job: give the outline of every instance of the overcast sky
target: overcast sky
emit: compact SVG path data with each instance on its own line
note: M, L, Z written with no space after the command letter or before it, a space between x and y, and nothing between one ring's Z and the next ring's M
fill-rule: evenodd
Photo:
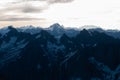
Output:
M103 28L110 29L120 29L120 0L0 0L0 27L6 26L8 25L12 25L16 27L19 26L30 25L46 27L54 23L59 23L67 27L80 27L86 25L94 25L99 26Z

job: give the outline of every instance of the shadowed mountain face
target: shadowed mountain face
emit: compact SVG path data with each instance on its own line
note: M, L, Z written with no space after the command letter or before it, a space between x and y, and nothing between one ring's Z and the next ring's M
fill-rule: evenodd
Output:
M104 31L101 32L96 30L87 30L85 29L81 30L69 29L65 29L58 24L56 24L47 29L38 28L18 29L11 27L10 25L7 29L0 30L0 70L1 75L3 75L9 79L7 80L120 80L120 40L119 38L115 38L112 36L110 36Z

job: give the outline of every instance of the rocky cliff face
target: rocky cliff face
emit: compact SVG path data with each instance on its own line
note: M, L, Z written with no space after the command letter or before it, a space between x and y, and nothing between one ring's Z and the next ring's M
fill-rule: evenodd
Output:
M94 30L87 30L85 29L81 30L69 29L65 29L58 24L53 24L50 28L46 29L39 28L17 29L10 26L9 27L2 30L1 29L0 36L0 73L3 74L9 78L9 80L82 80L119 80L120 78L120 39L114 37L109 35L104 32L105 31L101 32ZM73 34L72 36L70 35Z

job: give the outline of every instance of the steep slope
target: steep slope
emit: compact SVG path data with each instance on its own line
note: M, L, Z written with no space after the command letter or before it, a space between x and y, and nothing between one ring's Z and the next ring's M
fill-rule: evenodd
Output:
M4 30L6 31L0 32L2 37L0 37L0 72L9 78L9 80L81 80L79 79L86 80L95 80L93 79L102 80L119 80L120 78L120 67L119 69L120 61L120 39L115 38L111 36L110 36L103 31L104 32L101 32L93 30L92 31L84 29L80 31L78 30L77 29L75 35L71 37L67 34L67 30L63 28L58 24L54 24L52 31L48 29L41 29L37 32L34 34L21 30L21 31L11 26L10 26ZM76 30L70 30L74 32ZM60 36L59 38L57 37Z

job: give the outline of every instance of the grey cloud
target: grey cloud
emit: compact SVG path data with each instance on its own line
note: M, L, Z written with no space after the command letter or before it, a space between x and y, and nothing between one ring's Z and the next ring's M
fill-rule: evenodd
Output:
M43 11L45 9L39 9L35 7L23 7L25 8L21 8L20 11L26 13L37 13Z
M36 20L40 20L42 19L30 18L9 18L5 19L0 19L0 21L23 21Z
M71 2L75 0L18 0L23 2L24 1L44 1L52 3L62 3Z
M11 15L13 16L9 15L4 15L0 16L0 21L23 21L36 20L47 20L44 18L38 18L26 17L22 17L18 15Z
M75 0L48 0L49 3L66 3L74 1Z
M0 21L21 21L36 20L45 20L42 18L36 18L28 16L29 15L25 13L31 13L32 14L37 13L41 12L40 13L44 10L46 10L44 9L48 7L46 6L35 6L31 4L33 3L27 3L27 6L26 3L21 2L23 3L17 3L13 4L13 3L7 5L9 6L5 6L2 8L0 8L1 15L0 16ZM11 13L12 12L12 14L8 14Z
M66 3L74 1L74 0L20 0L18 1L14 2L16 1L9 3L9 5L10 7L5 8L4 11L6 10L7 11L15 11L25 13L38 13L43 11L49 8L49 6L53 4L54 2L54 4L57 3ZM41 6L40 4L38 5L40 6L36 6L38 7L32 5L32 2L36 2L37 1L37 3L43 3L42 2L46 3L46 4ZM27 3L26 4L26 2L27 2Z
M32 5L32 3L25 3L23 2L21 3L9 4L10 7L6 7L2 10L5 11L11 11L21 13L36 13L41 12L49 7L46 5L40 6L42 5L36 6Z
M25 4L24 6L20 6L11 8L11 10L23 13L37 13L41 12L46 9L47 9L47 6L43 7L39 7L31 6L27 5L27 7Z
M57 3L65 3L74 1L72 0L20 0L16 1L16 0L12 2L8 2L9 4L4 5L6 6L1 6L4 8L0 8L1 15L0 16L0 21L16 21L20 20L18 21L22 20L20 21L27 20L42 20L40 19L33 18L27 17L20 17L24 15L24 16L28 16L29 15L25 13L32 13L30 14L38 13L42 13L42 12L50 7L50 5ZM11 17L10 15L6 15L6 13L9 13L12 12ZM38 3L38 5L37 6L32 4L34 3L32 2ZM42 2L46 4L45 5L41 4ZM24 2L24 1L28 1L29 2Z

